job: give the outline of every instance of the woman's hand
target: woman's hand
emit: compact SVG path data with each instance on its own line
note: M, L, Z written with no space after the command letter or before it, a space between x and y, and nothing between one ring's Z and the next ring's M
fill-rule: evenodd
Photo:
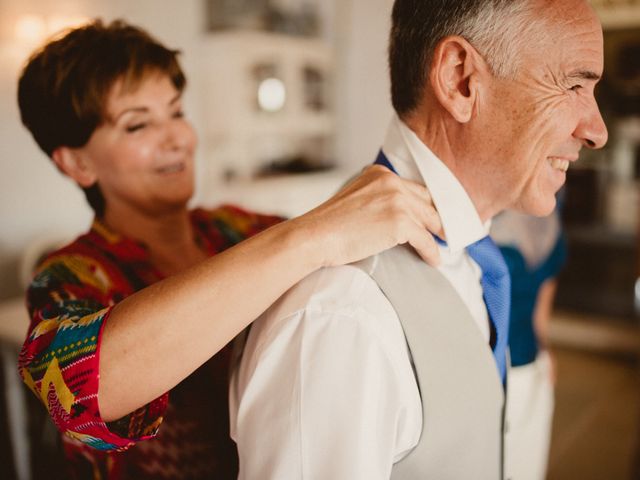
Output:
M441 235L441 224L426 187L402 179L382 166L371 166L328 201L303 216L278 224L195 266L135 293L114 307L105 326L101 346L99 407L104 421L114 420L144 405L174 387L220 349L297 282L320 267L345 264L362 259L399 244L410 243L426 261L434 265L438 260L438 251L430 231ZM178 329L175 318L180 318Z
M293 221L303 227L311 228L310 232L319 242L321 252L323 256L322 265L331 266L346 264L365 258L400 244L409 243L425 261L432 265L437 265L439 261L439 254L436 243L429 231L443 237L441 221L426 187L417 183L402 179L383 166L373 165L368 167L357 177L334 196L321 205Z

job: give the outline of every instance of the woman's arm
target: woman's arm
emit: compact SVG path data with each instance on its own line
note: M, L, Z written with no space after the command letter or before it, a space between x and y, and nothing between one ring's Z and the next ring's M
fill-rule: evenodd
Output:
M554 278L549 278L540 287L537 297L533 313L533 319L534 329L541 349L548 348L549 325L552 314L555 295L557 288L557 280Z
M438 262L437 246L427 231L442 234L439 219L425 187L399 178L382 167L372 166L330 200L301 217L276 225L193 268L151 286L127 298L113 308L104 328L100 350L100 380L98 397L102 418L106 421L115 420L146 404L171 389L218 351L294 284L318 268L353 262L399 244L410 243L427 262Z
M557 280L553 277L546 280L540 287L537 297L533 313L533 324L540 350L546 350L550 356L551 368L550 367L551 382L555 385L557 378L557 374L554 356L550 349L549 338L549 333L551 317L553 312L553 307L557 285Z

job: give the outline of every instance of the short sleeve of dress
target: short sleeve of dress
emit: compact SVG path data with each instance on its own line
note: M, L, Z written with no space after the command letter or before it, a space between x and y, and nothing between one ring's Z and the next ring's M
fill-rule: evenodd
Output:
M169 394L165 394L130 414L114 422L105 423L100 414L98 399L100 349L103 328L114 306L128 296L162 279L149 261L147 251L141 245L110 230L97 220L89 232L66 247L50 255L39 267L27 293L27 302L31 319L29 331L19 358L19 371L24 381L45 406L58 429L69 437L91 447L105 451L119 451L156 435L168 406ZM212 210L194 209L191 216L197 240L210 255L214 255L283 220L279 217L252 213L233 206L224 206Z
M124 450L138 441L155 436L167 405L167 394L120 420L107 424L101 419L98 403L100 345L103 328L117 299L114 295L114 280L108 267L95 258L79 253L68 252L54 254L44 261L38 270L27 292L27 304L31 319L29 330L19 358L19 371L25 383L44 404L58 429L69 437L100 450Z

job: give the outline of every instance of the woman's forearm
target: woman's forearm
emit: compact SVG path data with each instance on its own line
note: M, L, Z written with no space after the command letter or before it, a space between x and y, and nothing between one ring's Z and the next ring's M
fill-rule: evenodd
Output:
M101 346L99 400L102 417L106 421L115 420L151 401L171 389L222 348L291 286L321 266L322 257L311 236L298 229L294 223L287 222L273 227L212 258L193 268L149 287L127 298L114 308L105 326Z
M101 342L99 400L103 420L110 421L122 417L171 389L217 352L299 280L321 267L344 264L361 259L401 243L410 243L422 257L431 263L438 262L437 248L428 230L442 235L440 222L425 187L398 178L381 167L370 167L364 174L327 202L301 217L276 225L199 265L147 288L127 298L114 308L105 326Z

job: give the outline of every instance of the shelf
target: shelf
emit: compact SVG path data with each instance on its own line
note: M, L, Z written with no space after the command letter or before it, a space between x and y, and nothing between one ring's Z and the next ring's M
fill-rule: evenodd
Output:
M203 96L207 114L205 134L212 137L246 135L260 133L274 134L297 133L308 135L325 135L333 132L333 125L331 77L333 70L333 55L331 47L325 41L264 32L246 31L234 31L207 35L203 43L201 59L201 67L207 81ZM256 104L258 87L255 76L255 69L261 66L273 66L273 75L283 82L287 94L283 109L276 112L260 112ZM304 68L312 68L321 73L326 84L324 93L325 109L319 110L309 107L305 99Z
M224 203L232 203L251 210L263 213L268 213L291 217L300 215L312 209L330 197L346 183L353 173L337 169L324 172L281 175L256 179L243 179L227 183L221 182L209 185L205 188L202 197L202 204L212 206Z

